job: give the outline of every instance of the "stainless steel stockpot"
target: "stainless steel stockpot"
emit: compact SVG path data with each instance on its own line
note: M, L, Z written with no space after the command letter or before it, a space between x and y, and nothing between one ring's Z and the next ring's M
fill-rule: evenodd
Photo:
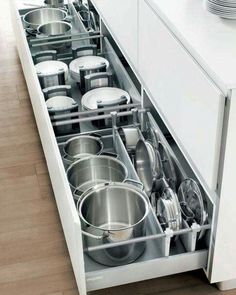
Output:
M92 155L99 155L102 153L103 149L103 143L100 138L90 135L80 135L71 138L67 141L66 142L63 148L64 156L63 155L63 160L65 164L70 165L77 160L83 158L88 157Z
M54 21L44 24L43 24L38 27L38 31L37 38L55 37L58 36L66 36L71 34L72 26L72 25L67 22L63 21ZM44 50L56 49L58 51L63 50L70 47L71 46L71 42L69 41L67 42L58 44L44 45L40 47ZM61 39L55 39L52 41L63 40Z
M119 160L110 156L99 155L97 156L92 156L82 159L75 161L67 170L67 177L70 185L72 189L76 191L76 195L75 193L73 198L78 199L80 195L88 189L96 185L101 183L112 182L123 182L128 176L128 172L126 166Z
M46 101L47 108L50 115L58 115L72 113L78 110L78 105L76 101L72 98L67 96L53 96ZM71 132L73 128L73 124L69 124L65 125L53 127L56 134L57 135L67 134ZM61 120L56 120L59 121Z
M145 236L146 232L146 220L149 210L149 206L144 193L133 185L122 183L107 183L98 185L86 191L78 202L77 206L82 225L85 244L88 247L103 245L109 243L126 241L131 239ZM134 261L142 254L145 249L145 242L138 243L134 243L118 246L97 251L88 252L88 255L97 262L109 266L116 266L130 263Z
M38 76L42 89L49 87L61 85L65 85L68 77L68 68L67 64L61 61L53 60L47 60L49 61L44 61L40 62L35 65L36 72Z
M67 16L67 12L64 10L56 8L41 8L39 9L31 10L31 11L27 13L23 16L23 20L26 27L31 27L29 28L37 30L40 25L55 21L61 21L65 20Z

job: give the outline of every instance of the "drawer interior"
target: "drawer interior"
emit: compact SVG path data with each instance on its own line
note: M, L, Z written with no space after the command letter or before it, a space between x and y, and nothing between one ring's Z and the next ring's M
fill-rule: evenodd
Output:
M140 133L140 138L146 138L150 126L158 132L160 141L167 149L172 159L177 177L177 186L186 178L193 178L199 185L204 199L207 203L207 222L201 226L195 223L190 226L184 220L180 230L174 231L167 228L163 228L152 206L147 194L145 195L150 208L146 221L146 232L145 236L122 242L116 242L97 247L87 248L84 243L84 255L77 253L77 259L84 259L84 264L87 289L91 291L117 285L195 269L207 267L208 252L211 236L211 227L214 210L214 204L198 180L176 144L166 131L166 127L158 119L158 114L144 91L143 96L143 108L141 108L141 97L134 84L107 38L98 34L97 38L91 39L72 41L72 46L77 46L89 44L97 44L99 49L99 55L105 57L110 63L109 71L112 73L114 86L121 88L129 93L132 99L132 103L123 107L111 109L105 108L100 112L96 111L92 112L83 111L81 107L81 93L77 83L70 78L66 81L71 87L72 98L79 104L79 109L73 113L57 115L51 115L50 118L60 152L63 160L63 147L68 139L81 134L99 134L104 145L104 151L118 154L119 159L125 164L128 170L128 178L140 183L138 174L118 131L118 126L138 126ZM123 243L135 245L145 241L146 248L144 252L136 261L131 264L113 267L109 267L96 262L89 257L88 252L102 253L105 249L120 247ZM68 9L73 30L73 38L83 39L83 36L91 37L92 35L87 31L88 27L77 13L78 7L69 3ZM67 51L58 55L58 59L69 64L72 59L72 52L70 48ZM62 135L57 135L58 126L66 126L71 124L75 125L69 133ZM32 56L36 53L38 46L31 46L37 43L33 37L26 35ZM109 124L94 125L92 121L104 121L104 115ZM78 225L79 230L74 233L81 241L82 237L81 229ZM198 239L199 233L204 231L204 238ZM74 212L76 212L76 202L74 202ZM65 181L67 167L65 164ZM98 21L95 14L95 21L98 25ZM76 275L78 269L74 268ZM26 12L22 10L22 15Z

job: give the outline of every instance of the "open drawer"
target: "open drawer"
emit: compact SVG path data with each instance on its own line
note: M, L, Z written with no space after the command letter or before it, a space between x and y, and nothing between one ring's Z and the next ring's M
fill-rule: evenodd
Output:
M148 196L144 193L149 209L146 221L146 232L144 236L94 247L87 247L83 241L81 223L71 189L67 178L66 171L63 161L63 146L68 139L80 134L91 134L99 132L106 152L117 153L120 161L124 163L127 169L129 178L137 182L141 182L118 131L117 124L124 126L132 126L136 123L139 128L141 137L147 136L150 126L156 130L162 143L168 150L174 165L179 185L184 178L190 177L198 181L186 161L177 150L175 145L167 141L150 110L141 108L140 104L141 98L133 83L108 40L99 35L89 35L85 30L73 4L69 2L68 7L75 36L73 42L91 42L95 39L99 47L99 54L109 60L110 68L114 81L114 85L128 92L132 100L131 104L105 108L101 111L82 111L80 103L81 93L76 83L69 78L68 82L71 86L72 97L78 102L79 110L73 113L60 115L49 115L44 96L35 69L32 57L35 53L36 46L28 46L36 43L27 40L20 16L16 6L12 6L13 23L15 27L18 48L36 119L47 163L54 192L78 287L81 295L85 295L87 291L91 291L123 284L144 280L202 268L207 269L209 246L211 242L211 227L214 210L214 206L210 198L199 183L204 198L207 204L207 221L203 226L194 223L190 226L184 222L180 229L174 231L162 226L152 206ZM118 247L122 245L135 245L140 243L145 243L145 250L135 262L119 266L111 267L105 266L94 261L88 254ZM72 130L69 134L56 136L54 132L60 126L65 126L78 123L79 127ZM70 63L72 58L70 52L66 54L62 54L57 58ZM91 122L109 120L108 125L95 125ZM199 233L204 231L204 236L199 240ZM20 11L21 15L27 11Z

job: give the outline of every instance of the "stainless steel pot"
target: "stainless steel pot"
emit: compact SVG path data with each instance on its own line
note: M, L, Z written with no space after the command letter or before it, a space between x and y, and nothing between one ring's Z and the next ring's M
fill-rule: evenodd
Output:
M54 8L62 7L64 4L64 0L45 0L44 2L46 6Z
M85 245L89 247L101 245L109 243L120 242L139 237L145 236L146 232L146 224L145 224L149 209L148 203L142 191L130 184L119 183L101 184L87 191L82 195L81 200L78 204L78 212L82 223ZM117 266L133 262L142 254L145 249L145 242L136 243L114 247L97 251L88 252L88 255L97 262L109 266Z
M126 166L119 160L109 156L99 155L101 156L93 156L75 161L67 170L67 177L69 182L72 189L76 191L73 198L78 199L82 193L83 193L88 189L96 185L101 183L112 182L122 182L127 179L128 173Z
M67 96L56 96L49 98L46 102L47 108L50 115L56 115L65 114L73 112L78 111L78 105L76 101L72 98ZM58 126L54 128L55 134L58 135L67 134L71 132L73 128L73 124L66 124L68 125Z
M67 16L67 12L64 10L56 8L39 8L41 9L36 9L31 11L27 13L23 16L23 20L26 27L31 27L29 28L37 30L40 25L55 21L61 21L65 20Z
M68 77L68 68L67 64L61 61L53 60L49 60L47 61L40 62L35 65L35 68L41 85L42 89L49 87L61 85L65 85Z
M66 22L62 21L55 21L53 22L48 23L38 26L38 31L37 38L42 38L51 37L62 36L71 35L72 25ZM65 42L65 43L46 45L40 47L44 50L46 50L55 49L60 52L60 51L70 47L71 46L71 42ZM54 39L53 41L62 40L60 39Z
M85 56L79 57L71 61L69 65L70 73L72 79L79 83L81 83L81 69L84 73L84 76L94 73L100 72L101 70L99 69L105 69L104 71L109 68L109 61L106 59L100 56L90 55L92 56Z
M135 167L139 177L144 186L145 189L148 194L151 194L153 190L154 190L156 185L156 181L162 176L162 164L160 158L159 152L153 146L150 142L140 139L137 144L136 146L135 155Z
M88 135L79 135L68 140L65 144L63 148L64 156L63 155L63 160L66 165L70 165L77 160L83 158L93 155L100 155L103 150L103 143L100 138L94 136Z

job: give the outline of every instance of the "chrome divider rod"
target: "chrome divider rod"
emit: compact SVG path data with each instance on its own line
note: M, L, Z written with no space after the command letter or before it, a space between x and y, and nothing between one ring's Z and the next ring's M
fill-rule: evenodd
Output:
M146 242L144 241L159 239L164 238L167 236L166 233L159 233L161 234L148 235L150 236L136 238L120 242L116 242L100 245L98 246L88 247L84 249L84 252L90 252L107 249L119 246L123 246L128 245L133 243L137 243ZM190 228L185 228L187 229L183 229L176 231L174 231L173 234L174 236L178 236L194 231ZM200 228L198 229L201 230L207 230L211 229L211 225L209 224L198 227Z
M36 39L32 39L28 41L31 43L41 43L39 42L54 40L63 39L67 40L67 38L74 37L86 36L87 35L92 36L96 34L100 35L100 31L93 31L91 35L91 32L88 32L76 34L71 34L59 36L45 37Z
M100 35L90 36L79 38L74 38L68 39L57 41L48 42L42 43L31 44L31 47L37 47L49 45L60 44L65 43L66 40L66 42L81 41L95 39L104 37L103 36L101 33Z
M91 121L99 120L103 119L107 119L112 118L111 114L107 114L103 115L99 115L91 117L89 116L85 118L76 119L61 121L56 122L52 122L52 125L55 126L61 126L70 124L86 122ZM134 115L132 111L126 111L124 112L119 112L117 113L117 117L128 116ZM139 113L144 113L148 110L146 109L138 109ZM101 108L101 112L104 112L103 108L102 110Z
M83 116L96 114L101 112L101 109L94 109L96 110L85 111L69 113L58 115L54 115L50 116L51 120L63 119L79 116ZM139 103L133 103L135 104L130 104L117 106L102 108L102 112L108 112L120 110L125 109L136 108L141 107L141 104Z

